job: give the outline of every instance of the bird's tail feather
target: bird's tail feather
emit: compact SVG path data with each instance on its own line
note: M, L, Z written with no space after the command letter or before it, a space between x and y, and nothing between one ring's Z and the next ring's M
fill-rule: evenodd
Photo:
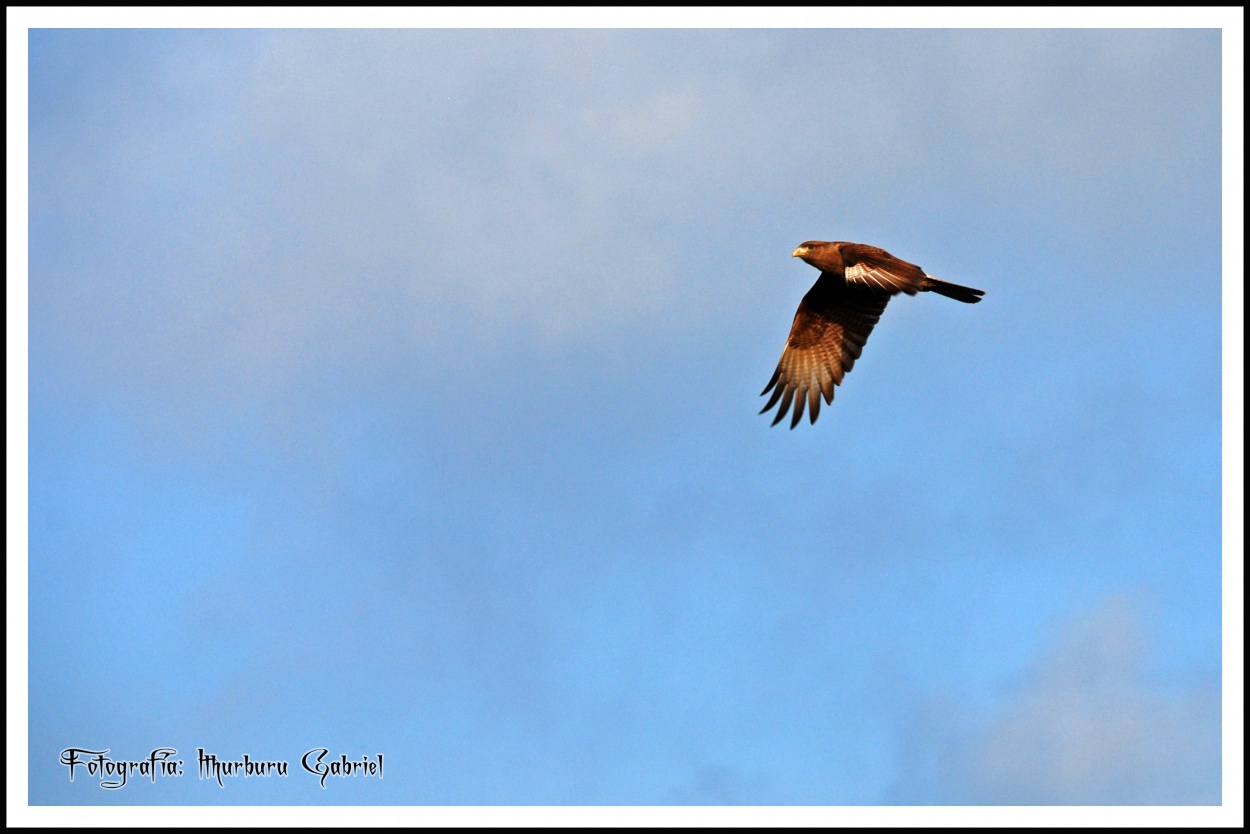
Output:
M984 291L963 286L944 281L927 275L922 282L922 290L931 291L952 299L966 303L976 303L980 301Z

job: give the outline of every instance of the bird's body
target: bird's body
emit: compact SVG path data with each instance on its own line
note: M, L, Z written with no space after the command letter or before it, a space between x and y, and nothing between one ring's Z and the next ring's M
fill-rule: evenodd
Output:
M786 346L772 379L761 395L774 391L762 413L781 401L773 426L782 420L793 402L792 429L801 421L805 404L812 424L818 417L821 397L831 405L835 386L841 384L845 374L849 372L892 295L900 293L934 292L967 303L980 302L983 291L957 285L927 275L922 268L893 256L881 248L856 243L809 241L799 246L792 254L822 271L817 281L801 301Z

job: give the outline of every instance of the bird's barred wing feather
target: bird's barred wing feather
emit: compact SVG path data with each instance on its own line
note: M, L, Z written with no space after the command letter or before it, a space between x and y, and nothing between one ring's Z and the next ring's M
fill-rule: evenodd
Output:
M784 351L772 378L760 396L774 391L761 413L768 411L780 400L780 405L772 426L781 421L793 403L792 430L801 419L806 404L812 424L817 420L822 394L827 405L832 403L835 385L841 384L845 374L850 371L889 300L891 294L864 286L845 284L835 293L821 292L820 281L800 304Z
M921 290L926 274L920 267L895 257L881 248L860 244L842 244L841 249L844 262L844 270L846 281L851 284L866 286L892 294L902 292L912 296Z

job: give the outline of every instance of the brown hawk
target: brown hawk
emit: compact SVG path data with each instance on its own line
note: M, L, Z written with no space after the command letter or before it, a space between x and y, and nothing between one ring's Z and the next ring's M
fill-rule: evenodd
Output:
M817 420L822 394L826 403L832 404L835 385L841 385L845 374L849 372L891 297L901 292L911 295L931 291L965 303L978 303L985 292L939 280L912 263L906 262L877 247L857 243L809 241L799 246L792 254L822 271L819 277L799 305L785 349L774 373L761 395L773 392L761 414L781 402L772 426L781 421L793 403L791 430L800 422L806 403L811 423Z

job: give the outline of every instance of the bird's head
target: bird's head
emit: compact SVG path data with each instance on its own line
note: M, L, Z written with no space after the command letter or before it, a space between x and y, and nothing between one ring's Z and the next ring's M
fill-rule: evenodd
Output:
M812 259L818 257L827 245L827 243L820 241L807 241L796 248L792 253L792 257L798 257L809 263L812 263Z

